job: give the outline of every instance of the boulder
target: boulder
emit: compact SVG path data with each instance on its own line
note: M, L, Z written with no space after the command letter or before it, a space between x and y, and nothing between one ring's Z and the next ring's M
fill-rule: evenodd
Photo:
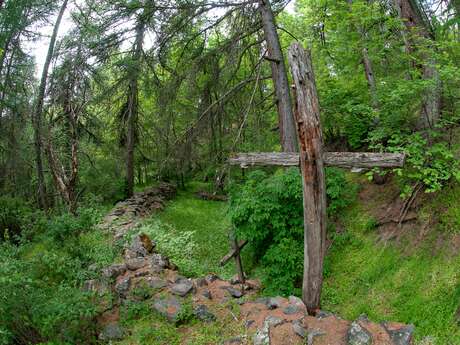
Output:
M113 279L124 274L125 273L127 268L125 264L114 264L112 265L107 267L103 269L102 270L102 276L108 279Z
M412 343L412 339L415 328L413 325L409 325L395 330L388 329L386 328L389 335L394 344L395 345L409 345Z
M262 328L258 329L254 336L253 340L253 344L256 345L270 345L270 328L279 325L283 323L283 319L273 316L267 316L264 321Z
M121 297L125 297L127 294L130 288L131 284L131 279L130 277L126 277L117 282L115 286L115 290L118 294Z
M146 279L148 286L154 289L161 289L166 287L167 286L167 282L164 280L160 278L156 277L150 277Z
M193 288L193 284L191 281L187 280L182 280L177 283L173 285L172 285L170 289L172 293L179 296L184 297L189 293L191 292Z
M297 321L292 322L292 328L295 334L296 334L303 338L306 338L308 333L307 331L300 321L296 320Z
M194 308L193 313L199 320L206 322L211 322L216 321L216 316L210 312L206 306L201 304L202 305L198 305Z
M127 269L133 271L135 271L145 266L146 266L146 260L145 262L144 258L131 258L133 259L128 259L125 261Z
M291 305L291 304L284 308L283 309L283 313L287 315L291 315L296 314L303 311L302 310L300 307L299 307L295 305Z
M229 294L231 296L235 298L240 298L244 295L243 294L241 291L230 286L223 286L220 288L226 290Z
M372 336L369 332L356 321L354 321L350 326L350 327L347 333L347 345L372 345L373 341Z
M167 257L163 256L160 254L153 254L151 257L150 261L151 265L151 269L156 273L162 272L165 269L170 267L169 259Z

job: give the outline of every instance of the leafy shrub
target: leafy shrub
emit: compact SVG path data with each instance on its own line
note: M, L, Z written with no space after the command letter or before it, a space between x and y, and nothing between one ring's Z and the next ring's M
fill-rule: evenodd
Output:
M82 291L80 287L85 280L93 277L95 273L88 267L95 263L98 267L112 263L118 252L104 234L96 229L95 225L100 218L100 212L95 209L80 209L80 217L64 214L47 219L41 216L35 217L24 217L24 223L33 228L34 238L15 246L7 242L0 246L0 344L22 344L37 343L62 344L88 344L95 343L95 328L93 319L96 314L95 297Z
M233 191L231 199L230 216L239 236L248 239L258 257L263 261L265 286L271 291L286 295L298 292L303 273L303 207L302 188L300 176L298 169L278 170L274 175L269 176L264 171L255 171L248 175L248 179L240 189ZM327 180L326 189L328 200L328 218L336 217L353 199L353 194L354 187L348 183L343 172L337 169L327 169L326 172Z
M193 239L194 232L190 231L179 231L172 226L164 223L157 219L153 219L150 221L146 222L138 229L136 229L135 234L145 233L156 242L160 252L166 255L178 266L182 273L192 276L196 276L199 275L199 268L197 264L196 251L197 246Z
M408 134L403 133L393 134L388 140L386 146L386 150L390 152L401 152L406 153L406 162L404 168L393 169L401 182L402 196L405 197L410 195L416 183L420 183L424 186L427 193L439 191L447 182L453 178L460 181L460 166L459 162L455 157L453 149L444 141L435 142L440 135L438 132L433 131L424 135L419 132ZM375 148L380 149L384 147L380 144L374 144Z
M32 212L31 208L24 201L20 199L6 196L2 196L0 199L0 240L10 240L17 242L19 239L24 228L27 223L27 218Z
M0 344L29 344L51 339L57 343L88 343L92 336L94 329L92 319L95 315L95 307L92 302L90 296L84 293L79 289L62 280L57 282L50 279L57 273L37 274L37 264L21 258L21 249L8 244L3 244L0 249L0 298ZM53 271L56 267L48 264L49 269Z

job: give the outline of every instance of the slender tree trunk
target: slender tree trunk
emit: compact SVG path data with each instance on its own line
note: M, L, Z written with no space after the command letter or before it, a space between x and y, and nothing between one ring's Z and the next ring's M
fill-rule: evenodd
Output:
M49 45L47 55L43 69L40 83L34 109L33 117L35 154L38 188L38 200L40 208L45 209L49 208L47 200L42 158L42 115L45 95L48 73L54 51L55 44L61 21L67 6L69 0L64 0L57 18L53 31Z
M375 111L379 108L379 104L376 89L376 84L371 60L369 59L368 52L367 48L363 48L362 52L364 69L365 69L365 73L369 88L369 90L371 95L372 105Z
M441 99L441 84L439 74L435 66L435 61L429 57L425 57L422 68L422 78L426 80L431 80L433 85L428 87L423 97L421 110L417 125L417 129L423 129L432 128L440 117ZM394 4L400 17L403 21L408 32L413 32L426 39L433 40L434 38L429 27L428 20L415 0L394 0ZM413 42L404 35L403 35L405 42L407 52L413 52L415 48Z
M132 197L134 190L134 158L136 135L136 126L138 115L138 88L139 68L143 46L145 25L141 20L136 29L136 36L134 58L135 70L130 81L128 101L127 135L126 154L126 170L127 192L127 197Z
M259 8L261 16L268 53L268 58L271 62L272 75L279 117L279 126L282 149L286 152L295 152L297 148L296 132L290 94L285 64L276 27L275 20L269 0L259 0Z

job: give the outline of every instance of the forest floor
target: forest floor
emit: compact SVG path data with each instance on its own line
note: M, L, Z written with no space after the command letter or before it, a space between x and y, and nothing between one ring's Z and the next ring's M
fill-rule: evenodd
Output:
M336 222L336 231L330 235L333 240L325 262L325 280L323 294L323 309L354 321L364 314L377 323L389 320L415 325L416 344L460 344L460 332L457 325L456 313L460 299L459 279L460 261L458 246L460 234L460 201L456 197L460 191L460 186L447 187L442 194L431 197L423 196L416 206L416 216L408 215L409 220L400 227L390 221L379 227L379 222L400 206L395 200L397 189L391 182L381 186L368 183L364 178L353 176L353 180L362 186L358 200ZM148 234L157 242L158 250L169 257L177 266L181 275L189 277L200 277L212 272L227 280L235 271L232 263L223 268L218 265L219 259L229 250L228 237L229 221L226 216L227 206L226 202L206 201L197 198L195 192L204 186L196 183L190 190L179 192L177 198L168 202L165 210L143 220L139 226L139 231ZM204 323L192 318L183 324L175 324L152 312L148 304L126 304L120 312L120 322L129 335L117 344L218 344L225 340L248 334L243 321L234 315L241 314L242 306L235 300L229 300L213 309L214 313L219 316L216 322ZM261 272L247 253L243 258L248 274L253 277ZM261 295L263 291L251 296L252 300Z

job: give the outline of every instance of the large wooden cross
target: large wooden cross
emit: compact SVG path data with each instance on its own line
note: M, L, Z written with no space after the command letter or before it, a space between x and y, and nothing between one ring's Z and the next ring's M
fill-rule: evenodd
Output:
M349 168L398 167L403 166L405 158L403 154L387 153L323 152L323 142L320 121L320 113L314 75L309 51L305 51L299 43L293 43L288 50L288 57L294 83L293 89L295 96L294 114L299 142L300 153L241 153L229 159L230 164L245 167L258 165L295 166L300 166L301 170L303 187L304 227L304 268L302 298L310 314L316 314L320 307L320 300L323 277L323 263L326 247L326 199L324 166L332 166Z

